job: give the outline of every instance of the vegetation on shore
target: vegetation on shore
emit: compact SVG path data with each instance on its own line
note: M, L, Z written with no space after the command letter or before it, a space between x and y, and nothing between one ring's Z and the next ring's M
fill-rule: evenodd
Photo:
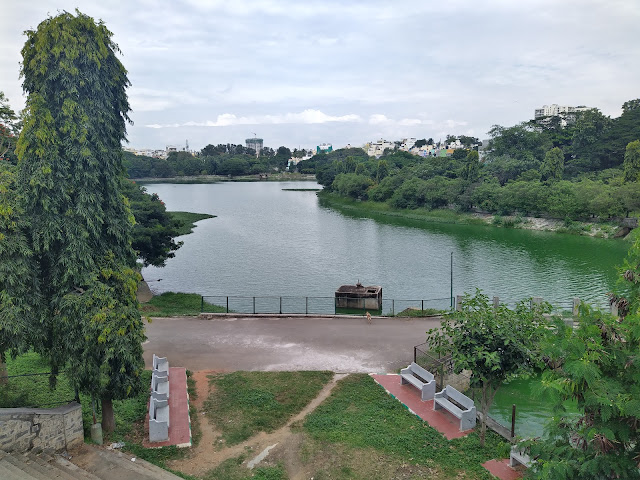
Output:
M201 220L217 217L214 215L199 213L188 212L170 211L168 213L177 224L176 232L176 236L186 235L192 233L194 228L196 227L195 223Z
M141 305L141 310L145 316L152 317L194 316L198 316L201 312L216 313L225 313L227 308L203 302L203 298L200 294L176 292L166 292L159 295L153 296L150 301Z
M321 205L335 209L346 215L354 215L375 218L400 218L428 223L435 223L473 225L489 225L507 228L532 229L579 235L587 235L608 238L612 237L621 229L615 222L584 222L567 220L561 221L519 216L506 216L461 212L450 209L430 209L426 208L406 209L397 209L386 203L355 199L348 197L342 196L334 192L323 191L318 193Z
M621 117L611 119L595 109L577 113L563 123L558 117L526 122L510 127L494 126L488 134L492 137L479 153L479 139L465 136L448 136L446 142L435 142L431 139L417 141L431 148L426 158L396 149L387 149L380 158L370 157L361 149L342 149L301 161L297 165L298 171L316 174L317 180L327 190L343 197L383 204L398 210L452 210L463 213L485 212L500 217L541 217L557 219L562 222L614 223L640 209L640 99L624 102Z

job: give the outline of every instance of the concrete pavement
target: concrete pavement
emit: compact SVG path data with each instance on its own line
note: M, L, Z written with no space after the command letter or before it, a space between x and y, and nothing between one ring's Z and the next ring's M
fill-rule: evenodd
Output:
M225 371L248 370L272 371L293 370L328 370L341 373L391 373L413 361L413 346L425 342L427 330L440 325L440 318L416 318L374 317L370 325L364 317L332 316L317 317L276 315L270 316L220 316L208 319L193 317L154 318L152 323L146 325L146 333L148 340L144 345L145 364L150 368L152 354L169 357L170 365L183 366L191 370L216 370Z

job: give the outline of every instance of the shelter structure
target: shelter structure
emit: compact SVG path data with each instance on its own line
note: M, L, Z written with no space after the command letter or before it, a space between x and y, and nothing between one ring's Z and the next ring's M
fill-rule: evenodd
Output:
M335 293L335 304L336 308L347 308L380 311L382 308L382 286L364 286L359 282L355 285L341 285Z

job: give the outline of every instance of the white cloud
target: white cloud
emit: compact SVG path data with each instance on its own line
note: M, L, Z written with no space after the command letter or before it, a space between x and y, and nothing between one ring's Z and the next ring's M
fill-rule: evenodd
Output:
M308 109L298 113L289 113L277 115L238 116L234 114L227 113L219 115L215 121L210 120L203 122L199 122L191 121L183 123L163 124L149 124L144 126L150 128L202 127L221 127L241 125L312 124L320 124L332 122L346 123L353 122L361 122L361 116L354 114L350 114L339 116L334 116L328 115L318 110Z

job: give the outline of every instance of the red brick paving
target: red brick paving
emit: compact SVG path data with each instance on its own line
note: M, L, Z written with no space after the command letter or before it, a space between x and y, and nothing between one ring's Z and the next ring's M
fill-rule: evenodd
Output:
M509 466L509 459L498 461L500 460L490 460L481 465L490 472L494 476L502 480L517 480L522 478L522 473Z
M169 372L169 410L170 414L169 431L169 437L167 441L149 443L148 438L143 442L143 446L148 447L158 447L174 445L181 447L186 447L191 446L191 437L189 411L189 403L188 399L186 369L183 367L170 367ZM148 432L148 413L146 419L146 432Z
M460 431L460 420L446 412L441 410L433 411L433 400L422 401L418 389L409 384L401 385L400 375L382 375L372 374L373 379L424 421L444 435L449 440L465 436L474 430Z

